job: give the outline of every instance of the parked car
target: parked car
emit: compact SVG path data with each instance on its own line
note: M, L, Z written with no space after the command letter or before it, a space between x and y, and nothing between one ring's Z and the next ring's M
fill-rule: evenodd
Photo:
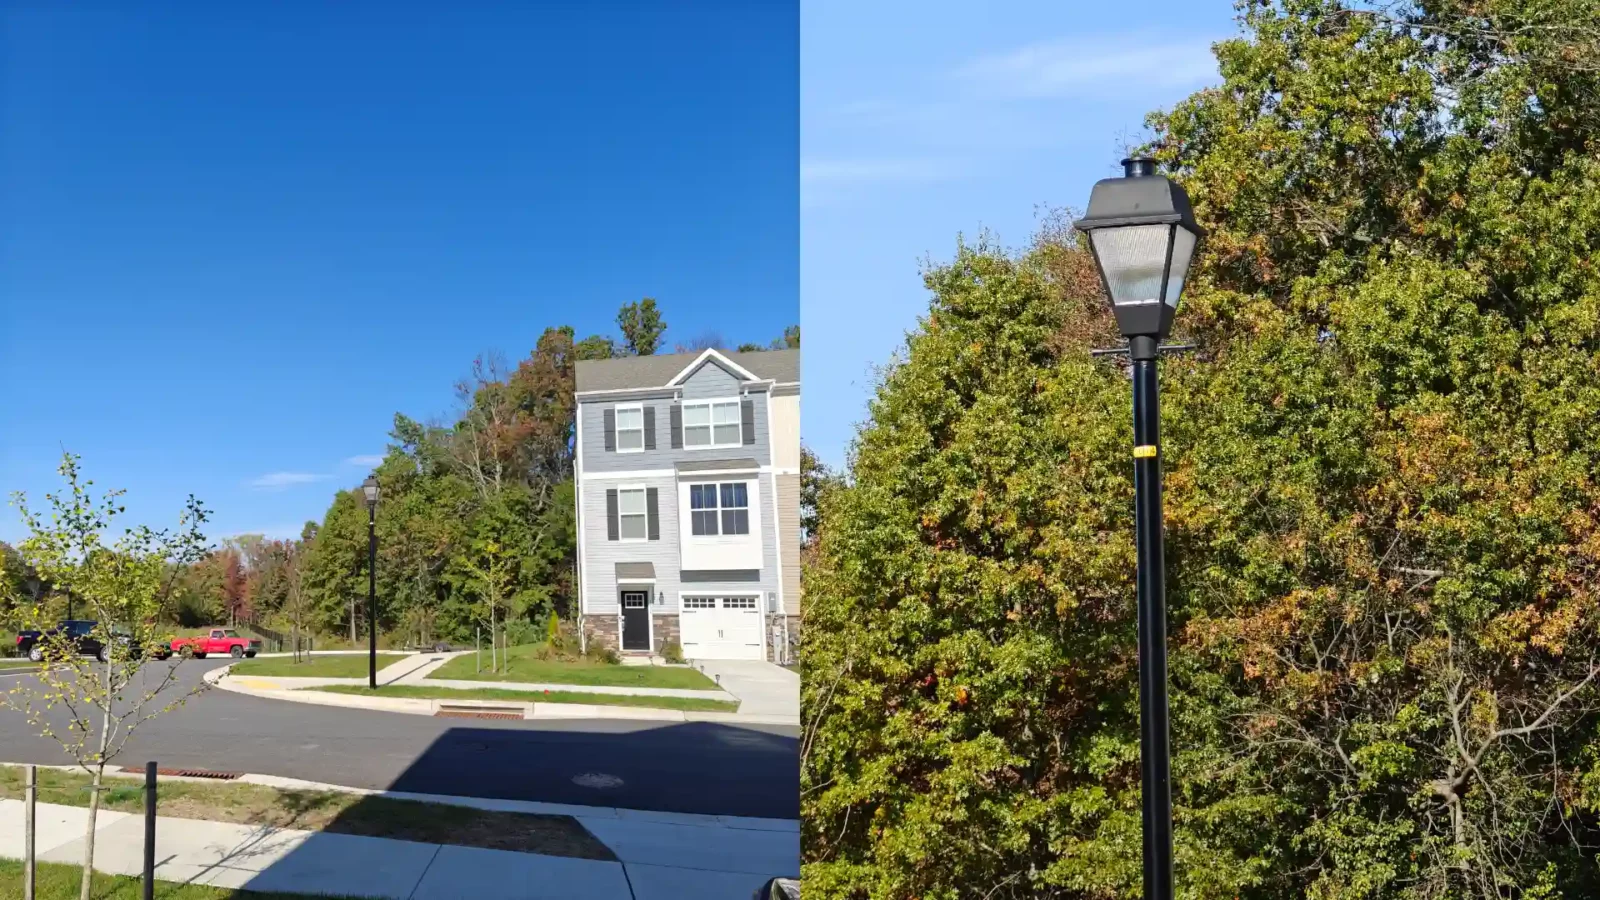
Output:
M217 628L210 630L208 634L191 638L177 638L173 640L163 657L176 654L189 658L204 658L208 655L229 655L235 658L254 658L261 649L263 643L258 639L246 639L232 629Z
M46 648L49 642L45 638L64 634L80 655L91 655L105 662L109 656L109 649L96 633L98 622L91 620L65 620L46 632L34 630L20 632L16 639L17 655L25 655L34 662L44 662ZM131 646L129 656L138 657L141 647L127 635L113 632L112 640Z

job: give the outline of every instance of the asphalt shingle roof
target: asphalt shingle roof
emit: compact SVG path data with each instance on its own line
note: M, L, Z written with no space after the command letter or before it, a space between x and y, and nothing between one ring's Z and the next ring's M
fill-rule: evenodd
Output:
M662 387L704 352L697 352L620 358L604 360L578 361L576 371L576 388L577 392ZM741 352L722 352L728 359L764 379L770 379L779 383L800 382L800 351L796 349Z

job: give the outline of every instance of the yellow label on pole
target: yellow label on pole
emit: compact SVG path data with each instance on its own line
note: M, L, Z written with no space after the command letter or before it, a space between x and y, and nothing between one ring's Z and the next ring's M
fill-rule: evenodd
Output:
M1157 447L1153 445L1138 445L1133 450L1133 456L1136 458L1150 458L1157 456Z

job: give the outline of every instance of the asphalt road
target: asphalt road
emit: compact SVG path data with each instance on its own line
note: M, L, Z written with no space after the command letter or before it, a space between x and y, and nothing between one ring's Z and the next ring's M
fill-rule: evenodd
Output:
M212 689L139 727L112 763L140 768L150 758L165 766L268 774L363 788L709 814L798 818L798 729L790 727L740 727L709 723L662 724L619 720L536 722L456 720L277 701ZM71 764L58 744L37 734L21 712L0 708L0 762ZM206 660L180 663L176 692L198 683L203 672L229 662ZM613 787L583 786L573 781L583 775L607 775L622 781ZM0 673L0 693L36 676ZM609 783L611 779L579 779L591 783Z

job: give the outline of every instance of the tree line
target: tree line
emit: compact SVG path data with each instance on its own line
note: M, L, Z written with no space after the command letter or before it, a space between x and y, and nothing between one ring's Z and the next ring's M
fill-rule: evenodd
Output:
M510 630L513 644L541 635L550 614L566 620L576 615L575 579L576 545L573 472L576 363L580 360L655 354L663 349L667 324L655 299L646 298L622 307L617 317L620 336L596 335L578 339L570 326L547 327L527 356L512 366L493 356L480 357L457 387L456 413L431 423L396 413L387 452L376 469L382 496L376 512L378 631L405 642L469 641L478 627ZM320 521L308 521L298 536L282 539L247 534L223 542L178 574L160 617L180 627L253 622L282 632L357 640L365 638L368 570L367 511L359 486L337 491ZM51 587L29 572L13 549L0 543L0 574L13 588L5 596L49 596ZM799 328L793 325L768 345L740 344L737 349L798 348ZM727 345L714 333L675 346L680 352ZM64 616L67 598L59 597L52 606Z

